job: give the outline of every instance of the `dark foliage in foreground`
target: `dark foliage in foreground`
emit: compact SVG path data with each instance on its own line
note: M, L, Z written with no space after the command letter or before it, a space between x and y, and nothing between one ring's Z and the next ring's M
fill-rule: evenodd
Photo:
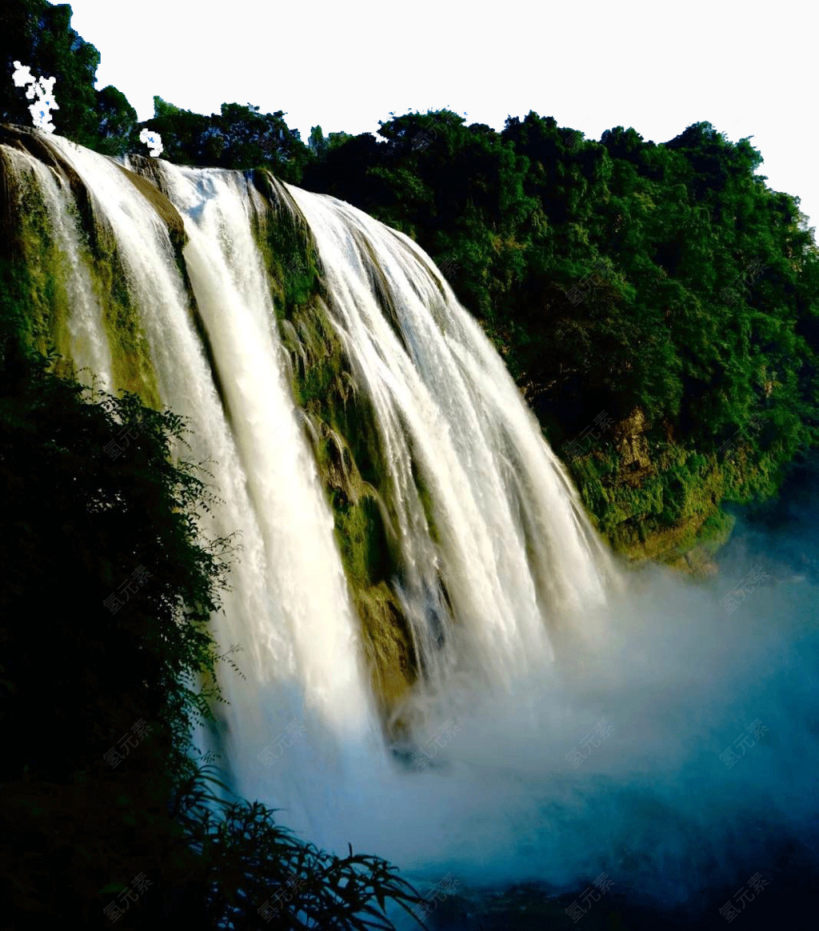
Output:
M5 343L0 374L0 716L5 748L0 760L0 894L3 928L35 928L70 918L78 927L117 927L276 928L389 928L383 908L390 902L409 907L417 897L384 860L365 855L332 856L293 836L261 803L219 800L219 785L196 762L189 735L194 724L209 720L219 655L205 624L216 605L230 540L202 544L198 516L207 510L208 497L198 469L188 463L172 464L172 454L184 449L184 425L174 414L147 409L134 397L110 398L59 378Z

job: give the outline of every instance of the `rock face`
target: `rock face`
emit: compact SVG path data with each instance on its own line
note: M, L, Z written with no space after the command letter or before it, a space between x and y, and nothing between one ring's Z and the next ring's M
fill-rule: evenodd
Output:
M636 406L629 414L598 435L596 447L567 460L567 464L598 527L616 551L634 564L652 560L663 562L678 570L694 574L710 574L714 569L712 555L730 536L734 520L720 510L725 491L725 469L715 456L702 455L680 445L666 425L659 429L648 421L643 410Z
M615 425L613 430L615 447L621 459L624 480L632 483L637 484L651 471L652 467L648 441L645 435L648 426L643 411L637 407L626 418Z

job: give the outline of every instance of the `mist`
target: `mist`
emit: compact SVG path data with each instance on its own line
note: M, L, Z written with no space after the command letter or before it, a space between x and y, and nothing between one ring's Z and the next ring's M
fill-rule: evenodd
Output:
M448 876L472 889L535 881L557 894L577 889L604 875L620 894L664 908L699 902L711 891L783 870L783 851L803 864L816 861L819 745L817 550L815 473L802 474L786 488L779 503L752 522L740 518L714 578L694 580L657 567L623 572L624 585L605 610L584 620L585 639L564 643L554 663L541 674L516 681L507 692L470 687L466 674L444 693L421 700L426 724L418 727L412 744L401 748L387 775L380 769L328 795L329 843L381 851L427 889Z

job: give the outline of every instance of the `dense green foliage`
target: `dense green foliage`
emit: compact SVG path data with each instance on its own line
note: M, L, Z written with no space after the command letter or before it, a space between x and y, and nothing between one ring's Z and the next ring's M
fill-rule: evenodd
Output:
M648 142L632 129L616 127L595 141L534 113L508 120L501 133L447 111L405 114L382 123L378 135L325 134L315 126L306 146L278 112L264 115L256 107L226 104L212 117L181 110L157 97L149 127L162 133L166 158L183 163L242 168L265 166L284 179L342 197L415 238L435 258L464 304L481 319L537 413L551 442L567 461L594 518L616 546L634 550L646 538L671 532L672 550L686 547L701 529L722 526L717 513L721 501L748 502L774 493L787 462L816 439L819 266L815 242L800 213L797 198L770 190L758 171L762 158L746 138L733 144L708 123L695 124L667 144ZM93 74L98 55L70 30L65 7L50 8L41 0L15 0L4 13L6 58L27 56L38 69L58 73L59 130L97 148L120 152L133 145L134 131L126 101L113 89L93 91ZM21 118L8 82L0 93L0 117Z
M60 109L54 114L57 131L90 148L112 155L125 153L137 143L137 114L122 93L110 86L99 91L95 90L95 77L100 58L98 50L79 36L70 26L72 11L69 5L61 4L54 6L44 0L5 0L0 9L0 67L4 76L0 82L0 121L30 125L29 104L22 89L15 87L10 79L15 60L32 67L32 74L56 77L55 96Z
M445 112L400 116L381 126L382 143L367 135L356 137L307 167L304 183L348 200L416 238L440 264L462 301L479 315L532 402L551 440L568 459L591 511L614 541L629 545L636 517L643 534L675 526L685 514L701 527L721 499L743 501L775 492L783 466L816 437L819 264L812 233L804 227L796 198L770 191L756 171L762 158L746 139L733 144L707 123L695 125L667 144L646 143L634 130L613 129L597 143L531 112L524 120L510 119L501 133ZM593 428L598 416L615 425L639 421L645 456L630 456L628 429Z
M0 372L0 560L0 720L6 740L0 764L0 896L4 904L3 927L27 929L70 918L76 926L235 928L390 928L383 909L388 900L408 908L417 897L388 864L375 856L327 854L291 835L263 805L232 799L202 766L191 743L192 726L211 720L210 702L220 698L214 684L220 657L205 625L216 604L230 541L203 542L197 519L209 501L197 468L170 460L184 445L184 425L175 415L144 407L135 396L108 397L55 377L42 360L32 360L4 339Z
M206 116L182 110L156 96L154 100L155 116L145 125L161 134L165 148L162 156L174 162L201 166L243 169L266 167L286 181L299 181L302 166L308 151L301 142L298 131L288 128L282 111L271 114L263 114L253 105L223 104L220 113Z
M53 377L38 366L15 358L2 371L3 452L0 461L4 533L1 543L6 585L0 595L0 615L6 620L31 616L37 623L7 623L2 632L2 653L6 676L14 666L14 687L0 710L0 719L14 749L1 764L4 775L18 775L23 770L44 776L102 755L137 718L167 722L166 744L184 748L183 739L194 717L205 711L192 679L201 671L212 670L214 653L205 625L215 605L214 594L221 570L220 549L206 549L197 542L197 523L191 507L202 499L202 484L189 468L170 465L171 444L180 438L182 426L176 415L145 409L134 396L106 400L104 404L82 404L82 389ZM130 580L134 594L116 598L117 590ZM43 651L41 623L48 623L48 649ZM118 702L108 702L108 695L121 693Z

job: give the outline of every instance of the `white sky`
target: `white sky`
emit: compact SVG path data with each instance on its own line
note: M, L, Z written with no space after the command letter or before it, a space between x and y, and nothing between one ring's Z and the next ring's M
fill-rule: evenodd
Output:
M348 0L342 2L286 0L140 0L72 0L74 28L102 53L97 85L113 84L126 94L143 119L151 116L154 93L183 108L210 114L223 102L254 103L266 111L284 110L305 141L313 124L329 131L374 132L390 114L446 107L501 129L507 115L523 115L531 109L594 138L615 125L632 126L648 140L667 141L695 121L707 120L733 140L749 135L765 159L762 170L772 188L800 196L813 225L819 218L819 186L813 164L819 151L819 132L810 95L815 87L816 31L813 6L805 0L690 0L672 5L655 0L593 0L474 2L447 0Z

